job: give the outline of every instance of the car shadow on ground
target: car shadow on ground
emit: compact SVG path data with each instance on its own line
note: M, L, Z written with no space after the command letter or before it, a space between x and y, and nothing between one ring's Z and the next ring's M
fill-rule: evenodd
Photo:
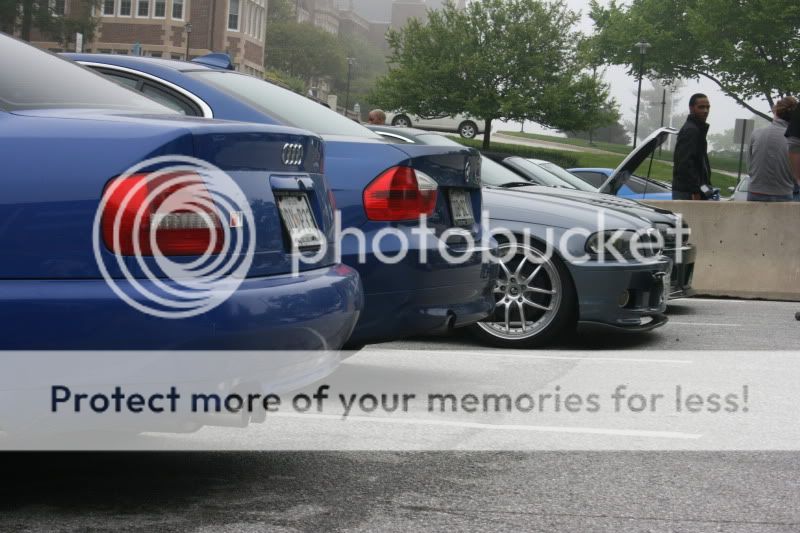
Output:
M660 328L649 332L629 332L615 328L600 325L588 324L580 324L575 331L556 340L546 347L540 348L531 348L532 351L541 350L571 350L576 349L589 350L643 349L660 338ZM414 337L398 343L390 343L374 346L379 348L418 349L425 349L429 350L444 349L450 350L455 349L475 350L484 347L464 329L459 329L444 335Z

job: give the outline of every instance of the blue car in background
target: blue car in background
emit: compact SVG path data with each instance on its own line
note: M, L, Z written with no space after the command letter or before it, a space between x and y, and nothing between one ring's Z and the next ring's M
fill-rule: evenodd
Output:
M349 233L341 240L343 262L359 271L365 292L365 308L348 344L350 348L473 323L487 316L494 308L493 288L498 266L483 261L481 245L469 249L463 238L448 238L445 244L450 255L469 255L469 260L455 266L440 253L438 239L450 228L466 229L477 244L483 240L479 221L482 205L478 152L470 148L389 144L368 129L307 98L260 79L234 72L225 55L214 54L188 62L116 55L88 54L63 55L187 115L293 126L319 133L325 141L325 173L332 186L337 209L341 210L342 230L355 229L363 232L365 244ZM394 265L378 259L376 252L392 257L401 245L396 238L374 240L390 227L405 233L411 252ZM437 237L423 242L412 232L423 214Z
M333 370L340 359L336 351L347 341L363 306L363 291L356 271L335 262L332 252L292 274L286 210L301 203L310 209L322 235L332 241L334 220L330 189L322 172L323 144L317 135L293 128L188 118L65 60L0 33L0 158L3 162L0 220L0 349L95 350L275 350L279 349L335 351L333 356L299 358L271 377L302 383L312 381ZM147 180L170 159L199 161L222 170L235 182L257 225L252 247L230 252L235 260L250 261L230 294L207 312L181 318L160 316L151 295L164 295L180 286L158 260L168 258L185 264L210 251L219 258L228 240L239 239L223 227L245 227L234 210L229 220L220 220L210 209L205 217L181 211L151 211L162 198ZM122 232L118 243L113 237L112 219L131 229L134 213L143 213L147 230ZM208 186L200 177L189 183L171 185L171 193L193 196ZM116 193L136 186L145 183L153 197L131 195L127 204ZM305 153L288 161L286 146ZM183 301L160 304L163 314ZM226 286L222 283L210 287L211 296ZM131 176L125 172L146 162Z
M640 200L672 200L672 196L671 187L665 183L656 180L635 175L631 175L627 182L620 187L616 195L625 198ZM615 169L599 167L581 167L577 168L569 168L567 171L583 180L588 184L600 183L600 187L615 174Z

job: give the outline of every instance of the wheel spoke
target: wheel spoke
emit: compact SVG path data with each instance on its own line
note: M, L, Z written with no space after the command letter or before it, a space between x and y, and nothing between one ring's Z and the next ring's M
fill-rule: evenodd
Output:
M537 309L545 311L549 311L553 308L552 307L544 306L540 304L538 304L528 299L523 297L523 301L525 304Z
M523 290L526 292L535 292L533 293L552 295L556 294L556 290L550 290L544 289L537 287L527 287Z
M523 332L526 332L526 320L524 310L524 306L522 302L517 300L517 304L519 309L520 316L521 326Z
M515 276L519 277L520 274L522 270L523 265L524 265L528 258L527 254L522 254L522 258L516 268L514 274Z
M529 276L523 282L524 285L529 285L542 269L543 268L543 264L539 264Z
M511 278L511 274L506 265L503 261L499 261L499 264L501 268L505 273L507 275L507 279L509 279Z
M506 331L510 332L511 328L510 315L510 308L511 310L510 304L506 301L505 308L505 323Z

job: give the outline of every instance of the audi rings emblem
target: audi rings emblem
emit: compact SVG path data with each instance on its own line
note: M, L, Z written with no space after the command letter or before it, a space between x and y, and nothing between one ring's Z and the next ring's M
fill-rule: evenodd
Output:
M287 143L283 145L282 154L282 162L288 166L297 166L301 165L303 161L304 149L302 144L296 143Z

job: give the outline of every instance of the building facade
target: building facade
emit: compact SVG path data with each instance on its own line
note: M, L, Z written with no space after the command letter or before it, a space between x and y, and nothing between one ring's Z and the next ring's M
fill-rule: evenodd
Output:
M92 42L83 42L83 50L87 52L142 55L172 59L189 59L213 52L228 52L237 70L256 75L263 74L267 0L102 0L94 13L99 22ZM33 44L54 51L63 51L64 43L56 43L37 33L31 36ZM63 16L69 16L71 9L79 9L81 0L66 0ZM68 51L74 51L73 38Z

